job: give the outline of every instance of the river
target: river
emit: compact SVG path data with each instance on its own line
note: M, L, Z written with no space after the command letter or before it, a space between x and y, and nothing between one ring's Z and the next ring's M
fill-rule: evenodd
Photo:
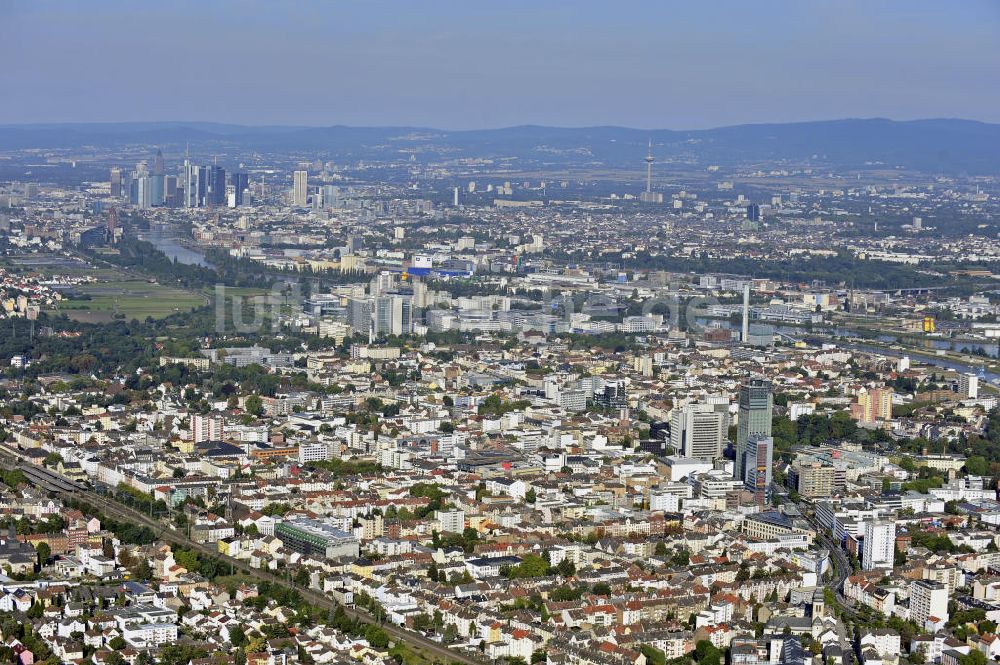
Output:
M1000 358L1000 341L951 339L932 337L922 339L888 333L875 334L871 339L880 343L904 345L910 347L919 346L930 352L940 350L961 353L984 353L989 358ZM859 331L841 327L833 327L816 325L811 329L800 327L754 321L753 324L761 323L772 326L776 332L798 339L814 336L853 337L862 335ZM697 324L703 327L717 326L728 329L737 330L740 324L732 324L728 319L712 319L700 317L695 319Z
M180 244L180 236L172 227L156 225L150 231L137 234L139 239L151 243L169 258L183 264L211 267L202 253Z
M991 358L996 358L998 354L998 346L994 343L985 342L981 345L966 342L935 338L922 340L926 353L910 348L894 349L841 339L856 336L857 332L842 328L824 328L818 326L812 330L791 326L773 325L775 331L796 339L817 339L834 344L839 348L876 353L891 357L909 356L914 360L930 365L966 373L975 373L995 385L1000 381L1000 374L984 370L985 358L982 364L958 361L949 357L936 355L933 351L938 350L961 352L963 348L981 348ZM898 344L909 348L921 342L886 333L877 336L874 341L886 344ZM695 322L703 326L719 325L730 330L738 328L725 319L709 319L698 317Z
M986 370L982 365L974 365L966 362L958 361L948 357L932 355L906 349L890 349L841 340L830 340L840 348L864 351L892 357L908 356L912 359L927 364L964 373L975 373L995 384L1000 378L1000 374Z

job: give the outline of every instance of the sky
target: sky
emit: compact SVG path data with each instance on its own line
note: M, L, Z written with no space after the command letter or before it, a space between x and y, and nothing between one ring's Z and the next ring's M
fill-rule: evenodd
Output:
M619 125L641 128L694 129L746 123L870 117L901 119L950 117L1000 122L1000 3L995 0L703 0L525 1L435 0L292 2L265 0L169 0L165 2L0 0L0 123L159 121L176 120L252 124L406 126L464 129L531 124L562 126Z

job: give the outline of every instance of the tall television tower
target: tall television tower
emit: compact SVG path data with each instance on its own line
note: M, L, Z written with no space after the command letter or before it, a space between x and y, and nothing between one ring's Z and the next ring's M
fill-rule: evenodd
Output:
M654 158L652 154L651 139L649 141L648 151L647 155L645 159L647 166L646 191L647 195L651 193L651 181L652 165L654 161Z

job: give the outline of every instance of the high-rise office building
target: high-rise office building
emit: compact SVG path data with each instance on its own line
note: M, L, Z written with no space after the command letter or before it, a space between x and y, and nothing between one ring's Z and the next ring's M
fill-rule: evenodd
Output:
M374 310L374 331L376 335L403 335L412 332L412 302L409 296L395 295L375 297Z
M372 324L372 315L374 307L373 299L365 297L359 297L355 298L351 298L348 305L348 320L354 333L369 334Z
M142 209L148 209L152 207L152 176L143 176L136 179L136 194L133 204Z
M763 505L769 499L771 492L773 461L773 439L769 436L751 434L744 447L744 487L754 494L757 503Z
M676 454L686 457L711 461L721 457L728 424L728 414L712 405L695 403L674 409L671 417L670 430L671 444Z
M216 165L207 168L207 184L205 196L205 205L213 207L225 206L226 201L225 195L226 191L226 173L224 169Z
M293 173L293 198L292 202L295 207L303 207L307 205L308 199L308 171L298 170Z
M388 271L381 271L372 278L369 282L369 293L373 296L378 296L397 290L397 275Z
M178 178L175 176L164 176L164 204L170 207L180 207L182 204L181 195L182 191L178 186Z
M234 206L237 207L244 205L245 197L249 196L248 190L249 188L249 178L246 172L239 171L231 173L230 177L231 185L233 186L234 200Z
M165 196L165 176L161 174L159 175L154 174L148 177L150 184L150 202L151 206L160 206L164 204Z
M862 548L862 566L864 570L887 569L892 569L894 565L895 541L895 522L884 520L871 520L864 523L864 538Z
M157 176L157 175L161 176L165 175L164 156L163 158L162 150L158 149L152 165L151 175Z
M207 205L207 199L209 184L209 168L204 166L200 166L196 168L198 172L197 195L197 207L202 207Z
M128 202L131 205L138 206L140 199L140 190L138 178L134 177L130 177L128 180L127 196Z
M110 193L113 198L121 198L123 194L122 185L122 170L118 167L112 167L110 171Z
M402 335L412 333L412 299L409 295L389 294L388 295L370 296L350 299L348 307L348 317L352 330L356 333L368 334L372 336L387 335Z
M750 203L746 208L746 219L751 222L759 222L761 217L759 204L754 203Z
M199 170L197 166L191 164L189 160L185 160L183 172L184 202L183 207L188 208L199 207L199 200L198 196L199 188Z
M736 448L736 457L734 467L734 479L746 482L746 473L747 441L753 434L770 438L773 406L772 384L766 378L753 377L745 380L740 388L738 403L738 422Z
M322 204L324 208L336 208L340 207L340 187L332 185L323 185L320 189L322 200Z

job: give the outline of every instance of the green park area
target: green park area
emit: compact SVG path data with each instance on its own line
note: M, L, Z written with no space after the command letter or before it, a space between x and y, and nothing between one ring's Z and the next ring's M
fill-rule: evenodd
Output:
M143 320L148 317L161 318L180 311L186 311L206 304L208 298L201 294L144 280L131 280L125 279L82 285L74 288L56 307L55 311L64 313L75 320L94 323L111 321L115 318L138 319Z

